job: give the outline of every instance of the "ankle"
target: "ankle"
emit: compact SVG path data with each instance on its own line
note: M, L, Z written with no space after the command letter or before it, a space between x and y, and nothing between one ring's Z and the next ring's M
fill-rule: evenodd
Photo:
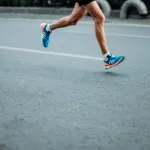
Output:
M53 31L50 29L50 26L51 25L47 24L46 29L46 31L51 32Z
M108 52L104 54L103 57L106 58L108 56L110 56L110 52Z

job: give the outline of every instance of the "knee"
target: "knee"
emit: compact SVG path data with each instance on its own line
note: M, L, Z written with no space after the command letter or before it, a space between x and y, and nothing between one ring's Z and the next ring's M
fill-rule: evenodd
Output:
M97 25L102 24L103 25L105 21L105 16L103 15L104 16L99 16L94 18L96 24L99 24Z
M71 25L77 25L78 21L78 19L74 19L71 21Z
M77 18L71 18L71 16L68 20L68 25L77 25L79 19Z

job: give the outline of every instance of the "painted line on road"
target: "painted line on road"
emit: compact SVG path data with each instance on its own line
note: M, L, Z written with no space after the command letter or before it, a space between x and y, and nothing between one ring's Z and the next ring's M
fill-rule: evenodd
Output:
M126 37L141 38L150 39L150 36L142 35L138 35L126 34L110 33L106 33L106 36L113 36ZM106 23L106 25L115 26L125 26L132 27L130 26L135 27L146 27L150 28L150 25L134 24L127 24L121 23L123 24L119 23L118 24L116 23ZM19 18L0 18L0 20L6 20L4 19L13 20L19 20L34 21L42 21L42 18L41 20L39 19L29 19L23 18L25 19ZM65 32L71 33L82 34L96 34L93 32L87 32L79 31L67 30L62 31ZM93 24L93 22L87 21L79 21L82 23ZM57 20L53 20L49 19L50 20L44 20L47 21L55 21Z
M150 39L150 36L141 35L137 35L125 34L121 34L109 33L107 34L106 32L106 37L107 35L110 36L115 36L128 37L137 38L141 38Z
M14 47L4 46L0 46L0 50L16 51L24 52L33 53L40 54L51 55L64 57L68 57L77 58L89 60L98 60L100 61L105 60L101 57L88 56L84 55L76 54L63 53L48 51L47 52L45 51L33 49L20 48Z
M150 39L150 36L141 35L137 35L125 34L109 33L106 33L106 36L113 36L126 37L139 38L141 38ZM95 32L90 32L78 31L68 30L64 30L64 32L72 33L81 34L95 34Z
M107 22L106 21L105 26L117 26L132 27L137 27L146 28L150 28L150 24L145 24L131 23L127 23L123 22L125 23L114 22L110 23ZM34 19L24 18L0 18L0 20L9 20L22 21L22 20L34 22L36 21L45 22L54 22L58 20L56 19L36 19L32 18ZM83 24L92 25L95 23L92 21L79 21L79 24Z
M137 27L146 28L150 28L150 25L148 24L144 24L130 23L116 23L118 22L114 23L115 22L111 23L105 23L106 25L111 26L118 26L131 27Z

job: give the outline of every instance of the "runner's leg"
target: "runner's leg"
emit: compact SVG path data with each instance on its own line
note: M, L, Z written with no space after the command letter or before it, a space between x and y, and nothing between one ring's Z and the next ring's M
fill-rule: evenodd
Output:
M73 10L71 15L69 16L65 16L67 17L62 18L51 24L42 23L41 25L42 31L42 43L44 47L48 47L50 40L50 35L52 31L58 28L61 28L66 27L72 25L76 25L79 20L85 15L87 11L86 10L83 6L79 6L79 4L77 3L75 3L75 6Z
M95 31L98 43L99 43L101 50L104 56L104 64L106 69L113 67L117 65L122 62L125 58L124 56L115 56L111 54L110 53L107 47L105 34L104 29L104 27L105 17L98 4L96 1L93 1L85 5L85 7L88 12L93 17L95 24Z
M95 29L96 37L97 39L103 54L105 54L109 52L109 51L106 44L106 39L104 29L105 16L104 15L96 1L94 1L86 5L85 6L85 7L90 14L93 18L95 23Z
M87 13L86 8L85 10L84 6L80 6L78 5L80 4L76 3L71 15L69 16L65 16L67 17L62 18L59 20L49 25L49 28L52 30L56 30L54 29L66 27L72 25L76 25L79 20Z

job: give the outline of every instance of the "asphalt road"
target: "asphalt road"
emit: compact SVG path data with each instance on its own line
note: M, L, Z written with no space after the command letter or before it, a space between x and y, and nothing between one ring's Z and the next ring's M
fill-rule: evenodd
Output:
M95 37L93 25L86 17L86 22L80 22L77 26L55 30L52 35L50 46L46 49L42 47L40 40L41 40L40 23L46 20L23 19L11 18L1 15L0 22L0 150L150 150L150 144L150 57L149 59L150 51L150 27L140 26L123 25L106 23L105 29L107 38L108 47L113 54L120 55L124 55L126 58L124 62L118 66L108 71L104 69L101 52Z

